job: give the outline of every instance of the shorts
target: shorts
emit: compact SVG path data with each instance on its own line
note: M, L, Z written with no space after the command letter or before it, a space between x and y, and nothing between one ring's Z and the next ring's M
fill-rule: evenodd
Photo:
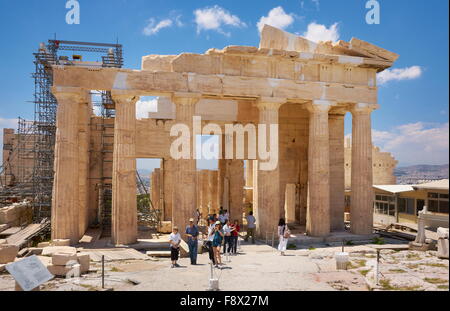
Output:
M172 248L171 246L171 260L174 261L178 260L179 256L179 249L175 248Z

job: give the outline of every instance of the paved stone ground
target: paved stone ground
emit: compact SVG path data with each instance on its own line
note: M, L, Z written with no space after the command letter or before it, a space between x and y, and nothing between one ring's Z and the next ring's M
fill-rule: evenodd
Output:
M375 250L368 245L346 246L345 251L350 252L351 263L348 271L336 271L334 254L342 249L337 245L319 245L307 248L287 251L287 256L281 256L271 247L263 244L251 245L242 245L242 253L236 256L232 256L222 270L214 269L215 276L219 278L221 290L234 290L238 291L257 290L298 291L326 291L339 290L362 291L369 290L366 279L370 280L374 277ZM107 262L106 267L106 287L124 291L143 290L155 291L159 290L178 291L196 290L200 291L207 290L210 268L207 254L200 254L198 260L199 266L190 266L188 258L182 258L179 262L182 267L171 269L169 259L156 259ZM374 290L448 290L448 260L438 259L433 252L396 251L383 251L380 269L383 275L379 286ZM56 279L45 284L41 290L58 291L78 290L84 291L101 289L100 264L91 263L92 272L77 279ZM0 277L0 290L13 290L14 282L8 274L2 273Z

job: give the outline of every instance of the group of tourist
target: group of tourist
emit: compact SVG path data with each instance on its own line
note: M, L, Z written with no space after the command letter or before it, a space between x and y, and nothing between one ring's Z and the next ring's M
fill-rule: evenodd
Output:
M186 228L185 233L187 240L191 265L197 265L198 239L201 233L205 241L203 245L208 251L209 258L214 266L218 268L223 265L221 255L222 246L224 254L236 255L238 250L238 239L241 228L238 220L230 221L228 211L221 208L218 215L216 214L208 215L207 220L208 224L206 233L200 232L197 225L201 218L201 214L196 209L196 219L192 218L189 219L189 224ZM181 237L178 227L174 227L169 239L171 254L172 268L179 267L177 262L179 257L179 250L181 242ZM287 247L288 240L290 236L290 231L284 219L280 219L278 226L279 244L278 249L281 255L284 255ZM250 237L255 245L255 237L256 219L250 211L246 218L247 222L247 234L244 240L248 241Z

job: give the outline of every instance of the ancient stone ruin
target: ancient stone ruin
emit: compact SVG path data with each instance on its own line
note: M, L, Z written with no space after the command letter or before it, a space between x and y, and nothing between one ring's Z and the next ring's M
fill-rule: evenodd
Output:
M112 181L112 236L114 244L130 244L137 241L136 158L163 158L162 173L164 186L164 219L182 228L198 206L197 171L193 147L190 159L172 159L169 148L176 137L169 135L173 124L185 124L193 135L202 134L194 125L193 116L201 116L202 126L212 122L219 125L223 134L225 124L255 125L260 124L278 124L279 136L278 164L274 170L260 170L263 159L250 157L247 148L243 158L219 159L218 186L214 195L219 197L225 187L229 187L229 211L233 218L243 213L244 161L247 161L245 178L253 187L252 197L254 213L257 219L257 232L261 235L276 228L279 217L285 215L285 197L287 184L299 184L300 204L294 211L289 211L291 219L305 225L310 236L325 236L343 229L345 176L344 159L344 114L349 111L352 115L351 180L352 190L351 213L351 232L365 236L372 233L373 214L371 112L378 108L376 74L392 66L398 55L361 40L315 43L266 25L262 31L260 47L228 46L221 50L211 49L204 54L156 55L143 56L141 70L57 65L53 67L54 78L53 93L58 102L55 154L55 172L52 207L52 239L69 239L74 243L80 239L97 214L99 205L98 189L107 178ZM91 90L111 91L116 117L103 120L93 115L89 94ZM170 99L159 103L158 112L152 118L136 120L135 104L141 96L162 96ZM101 122L110 124L112 157L101 152L99 126ZM222 145L234 138L229 135L221 135Z

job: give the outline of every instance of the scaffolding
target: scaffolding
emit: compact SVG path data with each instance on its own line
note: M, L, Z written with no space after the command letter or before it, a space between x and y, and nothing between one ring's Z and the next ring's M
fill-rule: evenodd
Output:
M51 91L53 83L52 65L102 67L122 68L123 64L123 55L122 44L112 44L85 42L57 40L48 40L47 44L41 43L37 53L33 53L34 59L35 71L32 75L35 84L34 99L34 121L29 121L19 118L18 131L18 141L14 150L10 150L10 160L14 160L18 170L17 174L13 177L17 180L11 185L6 183L10 172L11 162L4 159L4 163L0 168L0 204L7 203L12 196L15 200L27 198L31 199L34 213L33 221L37 223L51 216L51 202L54 173L53 167L56 130L56 120L57 102ZM113 102L109 91L99 91L101 95L101 116L110 118L115 115ZM83 61L82 55L72 55L72 60L68 56L60 55L63 51L96 53L101 55L101 61L91 62Z

